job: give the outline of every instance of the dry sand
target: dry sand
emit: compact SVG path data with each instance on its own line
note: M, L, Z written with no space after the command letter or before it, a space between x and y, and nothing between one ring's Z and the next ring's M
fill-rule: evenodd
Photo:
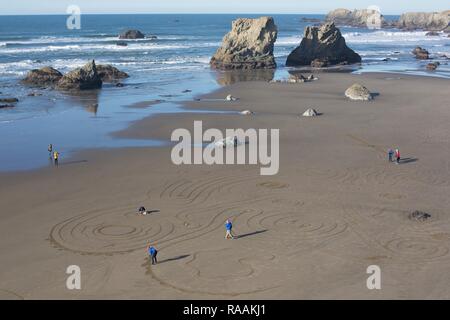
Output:
M258 166L235 165L223 166L190 165L176 167L170 160L171 147L87 151L62 161L60 168L46 168L28 172L1 174L0 179L0 298L76 298L128 298L161 299L169 298L256 299L383 299L450 298L450 199L450 105L449 80L381 74L360 75L338 74L320 74L318 81L301 84L271 84L264 82L245 82L232 85L211 94L206 98L224 98L228 93L240 98L238 102L200 101L188 103L187 108L237 111L233 114L190 113L163 115L137 122L118 136L168 139L174 128L193 128L193 120L203 120L204 128L280 128L280 170L277 176L260 176ZM342 94L353 82L359 82L380 95L370 102L351 102ZM73 264L81 266L82 290L66 290L66 267ZM382 290L368 290L366 285L368 265L379 265L382 273ZM398 166L387 162L386 149L399 147L408 161ZM145 248L148 242L155 244L159 251L160 264L150 267ZM238 239L225 241L224 220L232 218ZM423 210L433 215L428 222L413 221L407 217L413 210ZM313 108L324 114L320 117L306 118L299 117L307 108ZM136 209L142 205L157 212L147 216L136 216ZM247 109L254 111L254 116L242 116L236 113Z

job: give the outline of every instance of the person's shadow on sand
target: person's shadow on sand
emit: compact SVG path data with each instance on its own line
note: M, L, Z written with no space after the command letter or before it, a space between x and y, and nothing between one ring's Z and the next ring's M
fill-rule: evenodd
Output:
M406 158L400 159L400 163L399 161L400 164L405 164L417 162L420 159L414 158L409 157L411 158Z
M268 231L266 228L265 230L261 230L245 234L241 235L239 235L235 236L235 239L239 239L252 236L255 235L267 232Z

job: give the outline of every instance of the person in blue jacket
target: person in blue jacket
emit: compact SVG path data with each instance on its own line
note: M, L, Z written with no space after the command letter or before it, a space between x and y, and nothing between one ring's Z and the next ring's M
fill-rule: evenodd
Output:
M148 251L150 258L151 256L151 261L152 265L157 264L157 254L158 252L153 246L149 245L148 247Z
M233 228L231 221L229 220L227 220L225 224L226 230L225 240L226 239L234 239L234 237L232 233L232 226Z

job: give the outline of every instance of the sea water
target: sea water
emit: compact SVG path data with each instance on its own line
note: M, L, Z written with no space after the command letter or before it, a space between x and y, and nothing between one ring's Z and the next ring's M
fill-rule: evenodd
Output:
M69 30L66 26L67 15L39 16L0 16L0 97L15 97L20 100L13 109L0 109L0 171L33 169L49 164L47 147L51 142L61 154L62 163L74 152L82 149L93 148L156 146L163 145L164 141L112 138L111 133L125 128L132 122L154 114L187 111L182 109L178 103L212 91L223 85L249 78L235 77L209 69L209 60L220 44L223 37L230 29L232 20L241 17L257 17L257 15L82 15L81 20L81 29ZM341 26L342 35L346 38L347 44L362 56L363 64L355 72L381 71L444 77L450 78L450 68L440 56L445 55L450 56L450 39L444 34L434 37L425 36L425 31L406 32L394 29L373 30ZM123 80L124 88L105 83L103 89L79 94L69 94L50 89L40 90L21 85L20 81L29 70L50 65L64 73L85 64L93 58L99 64L111 64L128 73L130 78ZM324 15L273 15L280 31L274 52L279 66L274 75L263 72L259 74L262 79L285 77L289 69L285 67L286 56L300 43L304 28L311 23L303 22L302 17L323 19ZM425 47L441 64L437 71L425 72L426 61L415 60L411 53L412 49L419 45ZM157 39L148 38L128 41L128 46L117 46L118 34L127 29L137 29L148 35L155 35ZM129 108L134 103L163 99L164 103L147 108ZM33 92L38 92L43 96L27 96ZM399 17L386 17L393 20Z

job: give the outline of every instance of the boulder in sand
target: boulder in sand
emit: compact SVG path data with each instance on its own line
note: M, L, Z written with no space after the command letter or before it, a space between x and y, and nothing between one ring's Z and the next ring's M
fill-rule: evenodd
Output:
M96 65L97 72L103 82L110 82L121 79L128 78L129 76L128 74L110 65L102 65L98 64L100 65Z
M364 86L360 84L356 83L355 83L345 91L345 96L351 99L352 100L359 100L366 101L374 99L370 91Z
M319 116L319 114L315 109L311 108L307 110L301 115L304 117L314 117Z
M96 65L94 59L93 61L80 68L78 68L64 75L60 80L57 85L58 89L69 90L81 90L98 89L102 87L102 81L97 71Z
M24 83L29 85L40 86L46 86L55 84L63 77L62 73L55 69L47 66L40 69L36 69L29 71L25 78L21 81Z
M227 70L238 69L273 69L277 67L273 53L274 49L274 44L277 38L278 30L272 17L262 17L258 19L253 19L243 18L233 21L232 25L232 29L224 38L221 46L215 53L210 62L212 68Z
M239 99L231 95L229 95L226 97L226 101L236 101Z
M432 216L428 213L421 211L417 210L413 212L412 212L409 217L412 220L423 222L429 220L431 217Z
M245 111L241 111L240 114L243 115L253 115L253 112L249 110L243 110Z
M415 55L416 59L425 60L429 59L429 52L421 47L417 47L411 52Z
M355 52L347 46L345 40L340 31L334 24L332 21L319 27L306 27L304 36L299 47L298 47L288 56L286 64L288 66L302 66L311 65L315 67L318 67L342 64L346 64L361 63L361 57Z
M145 36L141 31L137 30L128 30L126 31L125 31L119 35L119 39L141 39L145 38Z

